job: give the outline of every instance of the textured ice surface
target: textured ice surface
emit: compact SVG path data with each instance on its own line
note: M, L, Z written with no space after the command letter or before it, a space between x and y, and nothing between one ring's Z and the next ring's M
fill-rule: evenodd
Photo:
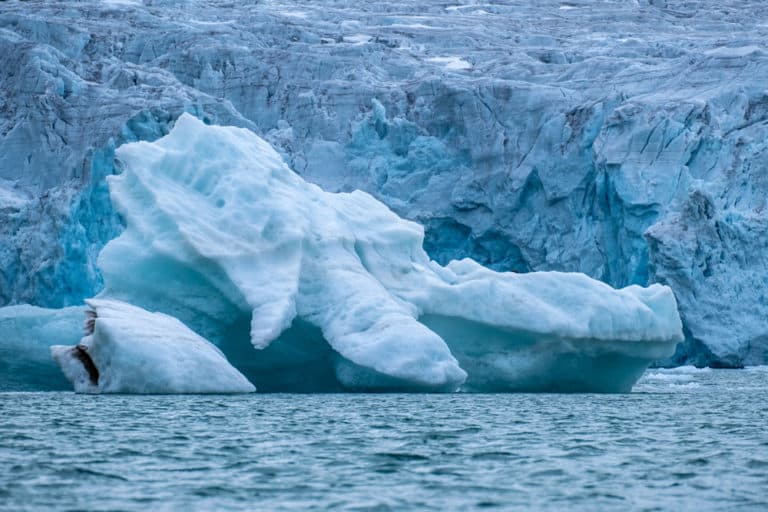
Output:
M768 12L763 1L545 1L508 4L448 2L325 2L317 5L279 1L255 5L226 2L158 2L4 2L0 15L0 274L0 304L28 302L43 306L78 304L101 287L95 263L99 249L122 228L107 199L103 176L113 173L113 147L127 141L157 139L184 110L215 123L250 127L274 144L297 173L331 191L366 190L402 216L426 226L426 250L441 263L468 256L495 269L580 271L616 287L659 282L674 288L686 329L686 342L673 361L732 365L767 362L768 190L766 149L768 110Z
M48 309L24 305L0 308L0 389L7 391L16 390L43 391L66 388L67 384L51 358L49 347L55 344L74 344L83 336L83 307L71 307L60 309Z
M55 345L50 347L50 353L77 392L90 393L236 393L251 392L256 389L243 375L230 365L219 349L174 318L160 313L152 313L131 305L117 301L89 299L86 314L86 334L76 346Z
M106 246L98 258L106 287L101 294L174 315L219 344L233 362L258 384L286 390L286 380L275 382L273 374L293 375L305 390L322 390L337 385L354 390L404 390L455 391L465 380L467 390L628 391L650 361L669 356L683 336L674 296L669 288L630 286L619 291L579 273L498 273L467 259L440 266L423 251L423 227L402 219L366 192L327 193L291 171L269 144L247 129L207 125L186 113L177 120L170 134L154 142L127 143L115 151L123 173L108 179L113 205L126 221L126 231ZM322 335L310 337L313 328Z

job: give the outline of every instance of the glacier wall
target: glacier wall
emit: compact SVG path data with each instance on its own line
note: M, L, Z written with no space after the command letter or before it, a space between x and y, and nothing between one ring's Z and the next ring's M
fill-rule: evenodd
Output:
M768 125L767 12L759 1L592 2L572 0L519 5L445 2L328 3L315 7L281 0L247 7L229 3L121 2L4 2L0 14L0 304L28 303L55 307L77 304L101 288L94 257L123 228L107 199L103 177L115 171L113 150L125 141L158 139L182 112L190 112L209 123L246 126L269 140L300 175L330 191L366 190L401 215L427 226L425 248L440 263L467 255L497 270L578 270L617 287L658 282L674 288L688 337L671 361L730 366L768 362L767 168L765 155Z

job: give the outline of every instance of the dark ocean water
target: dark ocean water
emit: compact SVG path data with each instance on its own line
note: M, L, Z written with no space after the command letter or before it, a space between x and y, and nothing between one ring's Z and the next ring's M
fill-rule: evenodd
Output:
M379 395L120 396L84 396L67 393L0 393L0 510L237 510L248 509L447 510L484 508L540 510L768 510L768 367L739 371L705 371L684 368L672 371L650 370L630 395L529 395L523 394Z

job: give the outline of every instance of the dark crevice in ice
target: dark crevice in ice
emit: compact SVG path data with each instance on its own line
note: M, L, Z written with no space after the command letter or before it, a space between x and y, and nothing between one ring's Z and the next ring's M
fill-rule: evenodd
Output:
M80 361L87 372L88 373L91 384L95 386L98 385L99 376L99 372L93 361L87 351L87 347L81 345L77 345L72 350L72 355Z

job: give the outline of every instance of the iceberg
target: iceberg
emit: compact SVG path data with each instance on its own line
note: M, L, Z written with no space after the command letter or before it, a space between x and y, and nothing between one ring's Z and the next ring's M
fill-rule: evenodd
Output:
M46 391L66 389L67 383L50 356L49 346L55 343L76 343L82 336L82 320L85 308L76 306L59 309L49 309L26 305L18 305L0 308L0 391Z
M402 219L366 192L328 193L294 173L270 145L248 129L208 125L186 113L178 119L169 134L153 142L137 142L121 145L114 154L123 173L107 178L113 205L126 221L126 231L107 244L97 259L105 284L99 299L118 300L171 315L216 344L239 369L263 390L448 391L628 391L650 362L671 355L684 336L672 290L662 285L616 289L581 274L550 272L522 274L492 271L467 258L441 266L424 252L424 231L421 225Z
M256 391L255 387L239 372L231 366L218 348L190 330L175 318L159 313L152 313L123 302L91 299L86 302L90 308L86 310L85 337L75 346L54 345L50 349L52 356L76 391L86 393L245 393Z

